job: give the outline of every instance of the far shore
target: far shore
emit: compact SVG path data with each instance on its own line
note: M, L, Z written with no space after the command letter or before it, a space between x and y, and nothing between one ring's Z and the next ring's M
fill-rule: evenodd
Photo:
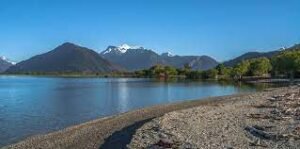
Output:
M266 92L270 93L274 92L284 92L289 89L285 87L281 87L283 88L269 89L255 93L248 93L233 95L216 97L212 97L203 99L187 101L163 105L159 105L151 107L141 109L109 117L102 118L78 125L69 127L65 129L47 134L30 137L21 142L4 147L5 148L74 148L97 148L118 147L122 146L123 147L129 144L136 130L146 123L169 112L192 108L194 107L209 106L214 106L220 104L229 104L234 103L241 100L246 100L247 97L254 94L263 94Z
M240 80L228 79L190 79L179 76L171 78L161 78L141 77L134 76L133 73L117 74L50 74L12 74L0 73L0 76L15 76L34 77L53 77L72 78L135 78L154 79L164 81L182 80L199 81L219 81L238 82L250 83L252 84L265 83L276 84L280 83L287 84L293 84L298 83L300 82L300 78L296 78L292 81L288 78L284 78L256 77L244 77L246 78Z

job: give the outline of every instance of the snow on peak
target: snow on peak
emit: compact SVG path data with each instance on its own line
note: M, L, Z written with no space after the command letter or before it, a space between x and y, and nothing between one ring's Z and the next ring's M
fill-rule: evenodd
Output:
M170 52L166 52L161 54L162 56L173 57L174 55Z
M284 46L280 48L280 50L284 50L288 49Z
M113 51L121 54L126 53L128 49L139 49L143 47L137 46L131 46L127 44L123 44L119 46L111 46L106 50L102 53L105 54L107 54Z
M132 47L127 44L123 44L117 47L120 49L126 49L124 50L132 49L130 48Z
M1 59L6 61L8 59L6 57L2 56L0 56L0 60Z
M102 52L102 54L106 54L110 53L113 49L111 47Z
M171 52L167 52L167 56L171 57L174 56Z
M17 64L15 63L17 62L13 62L9 60L9 59L4 56L0 56L0 60L1 59L5 61L12 64L13 65Z
M139 49L143 47L138 46L131 46L127 44L123 44L119 46L118 47L118 48L123 50L134 49Z

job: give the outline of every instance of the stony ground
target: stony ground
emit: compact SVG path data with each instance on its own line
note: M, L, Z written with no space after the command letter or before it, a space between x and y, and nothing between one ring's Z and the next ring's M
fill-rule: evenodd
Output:
M152 148L156 149L163 148L209 148L213 149L218 148L286 148L293 149L300 148L300 99L299 88L294 87L282 88L264 92L257 93L245 96L238 96L231 99L204 105L197 107L168 113L161 117L156 118L140 127L133 137L130 143L127 147L132 149L141 148Z

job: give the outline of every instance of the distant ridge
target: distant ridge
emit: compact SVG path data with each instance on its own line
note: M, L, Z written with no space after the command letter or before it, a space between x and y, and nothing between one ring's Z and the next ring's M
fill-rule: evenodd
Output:
M244 60L252 59L254 58L265 57L270 58L275 55L279 53L281 51L272 51L270 52L248 52L231 60L224 62L225 67L226 66L230 66L230 67L234 66L239 63L243 61Z
M289 48L282 48L278 50L267 52L248 52L242 55L230 60L224 62L223 64L226 66L231 66L231 67L243 61L243 60L247 60L255 58L263 57L270 58L275 55L280 53L282 51L287 50L285 51L294 50L300 50L300 44L297 44Z
M160 55L155 52L152 50L141 47L136 47L138 46L133 47L126 44L121 45L123 46L108 46L107 49L100 53L103 58L107 59L107 60L119 65L130 71L140 70L143 69L147 69L157 64L173 66L173 67L180 68L184 67L185 64L190 65L192 69L197 70L205 70L213 68L218 64L218 62L212 58L208 56L182 56L174 55L169 52L163 53Z
M85 73L94 72L111 72L120 70L121 68L116 65L112 64L106 60L101 57L98 53L90 49L76 45L72 43L66 42L53 50L43 54L35 56L27 60L21 62L9 68L6 72L9 73L39 72L49 73L56 72L60 73L69 72L87 72Z

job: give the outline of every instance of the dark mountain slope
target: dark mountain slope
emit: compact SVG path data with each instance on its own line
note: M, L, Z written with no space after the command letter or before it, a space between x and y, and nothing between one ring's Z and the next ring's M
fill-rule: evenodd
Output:
M110 72L119 70L120 68L104 59L96 52L87 48L83 47L70 43L64 43L53 50L44 54L38 55L31 58L27 60L23 61L12 67L7 70L8 73L36 72L43 72L47 73L52 72L57 72L61 73L66 72Z
M112 50L111 52L103 54L105 53L103 51L101 54L102 56L109 61L119 65L130 71L143 69L148 68L157 64L163 64L163 61L161 57L156 53L151 50L143 49L144 48L140 49L127 49L126 52L122 53L121 53L117 50ZM111 46L108 48L116 48L112 46Z
M173 66L179 68L183 68L185 64L187 64L194 70L205 70L213 68L218 65L218 62L212 58L208 56L174 56L170 57L163 57L165 64Z
M130 71L145 69L147 69L153 66L158 64L167 65L173 66L177 68L182 68L185 64L189 64L194 70L206 70L215 67L218 63L218 62L211 58L207 56L177 56L179 55L174 56L169 53L164 53L160 55L153 51L142 47L137 47L133 48L125 44L119 47L115 46L109 46L105 51L101 52L101 56L106 59L123 67Z

